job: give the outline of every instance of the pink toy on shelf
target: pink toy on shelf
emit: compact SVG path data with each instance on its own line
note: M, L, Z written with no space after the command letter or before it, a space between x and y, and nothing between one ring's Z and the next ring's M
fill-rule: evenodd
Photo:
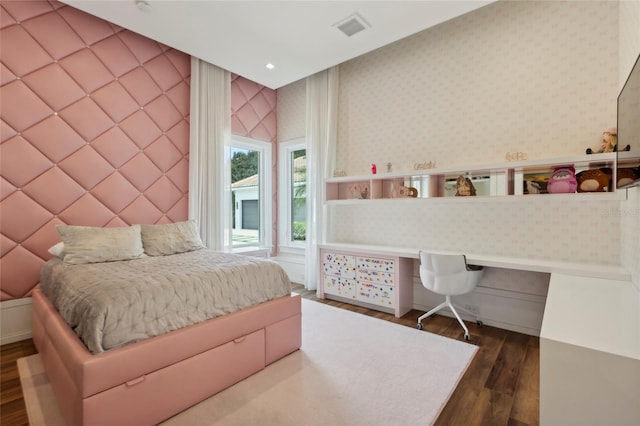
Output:
M372 174L376 174L377 172L377 168L375 163L372 163L371 168L371 172Z
M577 182L574 166L562 166L554 169L548 181L547 188L548 193L574 193L577 188Z

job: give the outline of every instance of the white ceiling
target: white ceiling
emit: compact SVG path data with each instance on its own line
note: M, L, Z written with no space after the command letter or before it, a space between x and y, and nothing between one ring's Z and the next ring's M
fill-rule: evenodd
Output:
M142 0L148 4L147 10L138 6L136 0L61 0L66 4L158 41L273 89L283 86L478 8L496 0L386 1L278 1ZM334 26L356 12L371 26L367 29L348 38ZM275 68L270 70L265 67L266 63L273 63Z

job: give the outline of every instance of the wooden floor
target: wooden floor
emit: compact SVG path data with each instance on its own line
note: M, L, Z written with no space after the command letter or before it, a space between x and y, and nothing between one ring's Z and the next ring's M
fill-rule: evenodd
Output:
M22 393L16 361L22 357L34 354L36 351L33 341L31 339L23 341L2 345L0 355L0 424L3 426L24 426L28 425L28 421Z
M472 362L435 424L444 426L461 425L491 425L528 426L539 425L539 338L488 326L479 327L474 323L466 322L471 336L469 343L477 345L479 349ZM415 328L417 324L417 318L425 312L412 310L401 318L396 318L392 315L335 301L317 299L315 291L307 291L301 286L295 285L294 290L306 298ZM463 341L463 330L454 318L441 315L435 315L423 321L424 331Z
M479 346L479 350L437 421L435 425L490 425L531 426L539 424L539 338L487 326L479 327L472 323L467 323L471 336L469 343ZM17 358L37 353L31 339L1 346L0 421L1 426L20 426L28 424L16 363ZM417 318L423 313L414 310L399 318L380 312L334 301L316 299L315 291L306 291L302 286L294 285L294 291L309 299L416 328ZM462 329L453 318L437 315L423 321L424 331L463 341Z

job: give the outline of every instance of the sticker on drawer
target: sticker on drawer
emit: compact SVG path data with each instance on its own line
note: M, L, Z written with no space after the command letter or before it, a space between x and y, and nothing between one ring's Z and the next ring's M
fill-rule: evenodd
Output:
M373 270L363 269L358 269L357 272L356 277L358 281L364 281L375 284L394 285L395 283L395 275L392 273Z
M395 301L394 288L392 287L367 283L362 283L358 282L357 287L356 299L362 301L386 307L393 308L395 307Z
M395 268L395 259L388 259L368 257L357 257L357 268L368 269L380 271L390 272L394 272Z
M340 276L350 278L354 278L356 273L355 266L355 257L353 256L331 253L323 253L323 272L327 275Z
M355 299L355 282L351 279L346 279L341 277L329 276L325 275L323 282L323 289L325 294L330 294L348 298Z

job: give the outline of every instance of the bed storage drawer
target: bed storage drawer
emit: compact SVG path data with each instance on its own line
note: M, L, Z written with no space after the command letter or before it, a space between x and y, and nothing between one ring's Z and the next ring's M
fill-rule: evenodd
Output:
M270 364L301 347L302 334L301 327L301 314L298 314L278 322L266 327L265 331L266 335L266 365Z
M95 424L97 418L100 424L134 425L155 424L197 403L264 368L265 364L265 330L260 330L184 360L178 363L131 380L126 383L97 394L85 399L83 405L84 424ZM171 386L179 387L180 391L169 395L164 391ZM226 364L231 368L219 368Z

